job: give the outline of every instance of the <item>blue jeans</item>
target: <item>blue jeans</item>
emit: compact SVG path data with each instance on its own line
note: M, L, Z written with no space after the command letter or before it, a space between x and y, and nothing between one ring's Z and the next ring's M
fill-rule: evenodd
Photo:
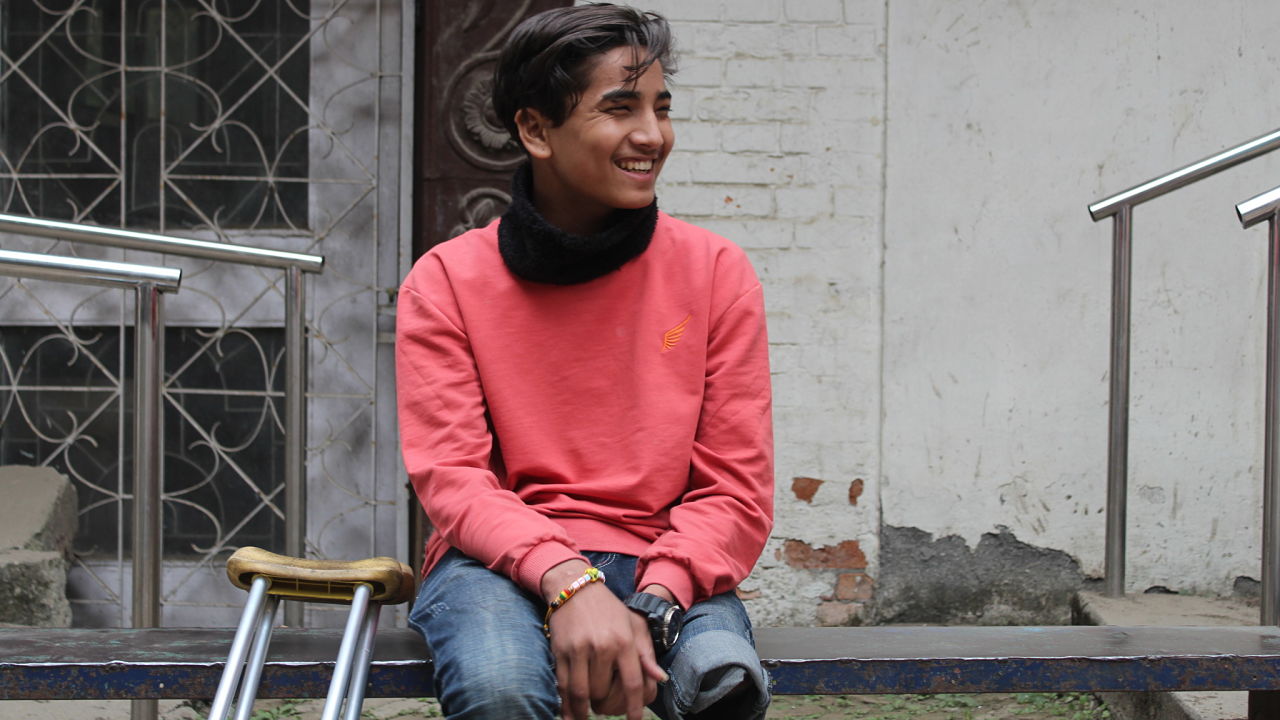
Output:
M434 685L446 717L455 720L553 720L560 712L552 654L541 627L546 606L541 599L454 549L450 550L435 566L422 585L408 621L431 646L435 669ZM755 651L749 618L736 595L728 591L689 608L683 630L675 646L658 660L671 679L659 686L658 697L649 708L665 720L708 719L761 720L769 703L768 680ZM606 574L605 585L621 599L634 592L636 557L613 553L586 552L588 559Z

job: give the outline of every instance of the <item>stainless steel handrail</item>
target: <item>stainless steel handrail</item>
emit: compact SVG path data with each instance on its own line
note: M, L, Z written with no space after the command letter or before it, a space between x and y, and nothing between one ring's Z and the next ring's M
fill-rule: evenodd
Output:
M1115 214L1123 207L1132 207L1208 177L1229 168L1280 148L1280 130L1277 130L1138 185L1094 203L1088 207L1093 221L1099 221Z
M166 292L177 292L180 282L182 270L173 268L13 251L0 249L0 275L129 289L145 283L153 284L160 290Z
M182 273L181 269L12 251L0 250L0 275L129 289L135 290L134 424L133 428L134 468L133 504L132 617L134 627L157 627L160 621L161 499L161 436L163 408L159 391L163 364L163 293L179 291Z
M1280 148L1280 130L1276 130L1091 204L1088 209L1094 222L1110 217L1113 221L1112 313L1110 349L1107 512L1106 525L1104 593L1112 597L1124 596L1125 590L1125 552L1129 403L1129 361L1132 238L1133 210L1135 206Z
M7 214L0 214L0 232L38 236L53 239L88 243L126 249L170 254L219 261L282 269L297 267L305 272L321 272L325 258L316 255L274 250L242 245L184 238Z
M1249 228L1264 220L1272 219L1280 209L1280 186L1236 205L1237 214L1244 228Z
M1260 621L1265 625L1280 625L1280 458L1277 454L1280 450L1280 187L1236 205L1237 214L1244 228L1249 228L1263 221L1268 221L1267 321L1265 391L1262 576Z
M284 463L285 485L285 555L305 556L306 508L306 486L305 482L307 358L304 273L320 273L325 262L322 256L200 240L0 213L0 232L33 236L247 265L282 269L285 273L285 406L284 410L285 452ZM289 602L285 608L285 623L292 626L303 626L302 604Z

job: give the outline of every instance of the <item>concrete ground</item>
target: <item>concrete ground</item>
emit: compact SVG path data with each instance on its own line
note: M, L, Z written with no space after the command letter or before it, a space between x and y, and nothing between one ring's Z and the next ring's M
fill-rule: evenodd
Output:
M1259 621L1259 608L1235 600L1168 594L1148 594L1128 595L1122 598L1109 598L1093 593L1078 593L1076 600L1077 623L1097 625L1206 626L1239 625L1256 625ZM1104 694L1104 698L1118 718L1174 720L1242 720L1247 717L1248 692L1181 692L1144 694L1130 693Z

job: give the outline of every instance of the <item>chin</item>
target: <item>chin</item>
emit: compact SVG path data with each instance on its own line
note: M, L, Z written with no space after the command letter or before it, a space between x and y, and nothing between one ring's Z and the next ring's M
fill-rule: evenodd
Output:
M631 196L619 199L614 203L614 207L621 210L631 210L644 208L651 204L654 200L656 194L650 193L644 196Z

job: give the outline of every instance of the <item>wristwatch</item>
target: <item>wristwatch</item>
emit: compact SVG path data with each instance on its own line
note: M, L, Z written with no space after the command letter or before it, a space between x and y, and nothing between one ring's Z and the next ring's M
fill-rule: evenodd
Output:
M683 626L684 612L680 606L651 593L635 592L625 602L626 606L644 617L656 647L661 653L670 650L677 640Z

